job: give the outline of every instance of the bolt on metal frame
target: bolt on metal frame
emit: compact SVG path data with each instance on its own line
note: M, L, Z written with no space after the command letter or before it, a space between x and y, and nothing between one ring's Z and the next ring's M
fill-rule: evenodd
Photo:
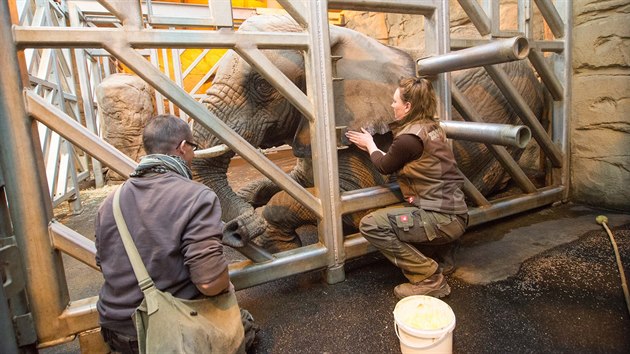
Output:
M69 302L60 254L60 250L94 268L94 244L64 225L52 220L52 204L48 196L42 153L38 150L39 133L35 121L40 122L122 175L128 175L136 163L97 137L94 132L32 90L21 90L28 85L19 78L21 51L30 48L73 48L77 50L103 48L123 62L198 123L224 139L224 143L319 216L318 231L322 242L275 255L270 262L260 263L245 261L231 266L231 276L237 288L244 288L310 270L325 269L327 282L334 283L345 279L344 261L374 251L358 233L344 238L341 229L341 214L398 202L395 186L377 187L356 191L340 193L338 185L335 130L333 118L331 69L327 14L328 9L359 9L387 12L413 13L425 16L426 49L428 55L438 56L450 51L488 42L501 35L496 24L499 1L484 2L485 10L475 1L459 1L483 36L481 40L449 41L448 22L448 3L441 1L300 1L278 0L296 21L307 28L303 33L250 33L143 29L140 3L98 1L120 19L122 27L113 29L95 28L10 27L12 8L8 0L1 0L0 43L8 54L0 56L0 67L9 69L0 86L0 163L5 176L8 202L18 244L28 267L26 280L40 344L47 346L73 339L75 334L97 327L95 297ZM313 153L320 163L314 166L316 193L312 194L296 183L177 85L148 62L137 50L147 48L186 48L232 48L252 65L309 119L313 143ZM553 164L551 185L537 190L509 157L495 146L496 154L526 193L512 198L490 201L479 195L474 199L480 207L471 210L471 224L475 225L561 200L567 196L567 122L569 79L570 4L560 3L556 6L565 17L554 16L554 6L548 1L536 1L556 36L560 28L564 37L549 41L533 41L534 54L530 51L529 58L554 98L554 127L551 146L547 152ZM260 50L290 48L304 51L309 95L304 94L269 62ZM449 73L439 73L436 82L442 118L450 119L451 91ZM519 1L519 31L530 36L531 1ZM453 105L473 122L477 116L463 97L453 89ZM552 65L543 57L542 52L552 53ZM510 100L518 107L518 97ZM496 80L502 82L500 71Z

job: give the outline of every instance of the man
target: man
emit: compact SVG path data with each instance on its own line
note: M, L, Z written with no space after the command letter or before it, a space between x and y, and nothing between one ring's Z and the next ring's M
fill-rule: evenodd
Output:
M151 119L143 131L143 145L148 155L143 158L129 180L121 186L120 206L130 232L147 270L158 288L179 298L188 299L217 295L232 289L228 271L228 263L223 253L221 210L216 194L206 186L192 180L190 167L197 145L193 143L191 128L182 120L171 115L161 115ZM138 285L113 216L113 195L108 196L99 209L96 221L96 261L102 270L104 281L97 305L102 335L112 350L127 353L138 353L137 335L131 316L143 300L143 295ZM253 320L247 311L241 310L245 329L246 345L250 345L254 338Z

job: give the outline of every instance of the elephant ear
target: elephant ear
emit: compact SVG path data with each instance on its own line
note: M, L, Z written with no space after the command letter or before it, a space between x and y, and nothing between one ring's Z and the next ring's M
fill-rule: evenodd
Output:
M333 88L335 104L335 123L338 128L338 140L345 145L350 145L342 132L346 130L359 130L363 128L373 134L384 134L389 132L389 123L393 121L393 111L391 107L392 98L399 79L415 75L415 63L411 56L402 50L384 45L377 41L357 31L331 25L330 30L331 54L333 58ZM294 154L299 157L305 157L311 155L309 125L305 118L302 119L292 145Z
M340 79L334 81L333 85L335 101L335 117L337 126L345 126L351 130L358 130L364 128L373 134L383 134L389 131L388 124L393 121L392 98L399 79L403 77L415 76L415 63L411 56L404 51L384 45L372 38L353 30L335 26L330 26L331 56L340 58L333 62L333 77Z

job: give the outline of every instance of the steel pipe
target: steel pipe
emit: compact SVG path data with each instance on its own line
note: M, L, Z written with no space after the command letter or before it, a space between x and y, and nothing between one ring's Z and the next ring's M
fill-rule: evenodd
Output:
M109 144L101 140L100 138L76 121L57 108L47 103L44 99L30 91L25 91L25 98L30 115L77 146L88 152L94 157L111 168L122 176L128 176L136 167L136 162Z
M226 237L223 237L223 243L231 247L249 259L256 263L263 263L271 261L275 259L273 255L263 248L252 243L248 243L238 247L229 245L226 241Z
M123 24L124 28L135 29L140 29L143 25L142 21L143 21L142 11L140 1L119 1L97 0L100 4L117 17Z
M303 3L292 0L277 0L280 4L290 15L298 24L304 28L308 28L308 22L306 18L307 9L301 4Z
M398 183L393 182L382 186L377 186L343 193L341 197L342 205L342 214L345 214L368 209L381 207L398 203L404 200L403 199ZM472 199L476 205L486 207L492 205L465 176L464 191L468 197Z
M435 75L441 73L495 64L525 59L529 52L529 44L527 39L521 36L517 36L509 39L499 40L485 44L444 54L426 58L417 59L417 71L418 75Z
M491 31L491 22L489 18L482 8L476 0L458 0L459 4L466 13L475 27L482 36L488 35Z
M354 233L356 234L347 235L344 240L344 246L347 259L351 259L371 253L378 250L359 233Z
M235 227L225 227L223 231L222 243L233 248L253 261L259 263L270 261L274 259L273 255L263 248L250 242L247 232L241 232L240 227L241 227L240 223L233 223L228 225Z
M489 206L471 208L469 211L469 218L468 227L476 226L488 222L543 206L548 205L561 200L565 187L550 187L539 190L534 194L522 195L506 198L496 202ZM363 238L360 233L357 233L346 236L345 243L347 259L351 259L374 252L375 248L370 245L368 241Z
M51 246L47 226L52 214L52 207L46 184L42 181L40 173L43 169L43 163L37 139L37 128L26 112L22 92L21 70L18 60L17 48L11 36L12 12L7 0L0 0L0 67L3 73L0 82L0 168L4 173L7 198L12 224L25 267L27 290L29 297L29 308L35 315L35 327L39 340L49 340L56 337L62 326L57 317L67 305L69 297L66 281L63 277L63 265L60 253L53 250Z
M495 157L503 167L510 175L518 186L524 191L528 193L536 191L536 188L509 153L505 147L487 144L488 149ZM455 85L451 89L453 101L453 105L465 120L475 122L480 122L478 114L467 99Z
M302 273L313 270L325 268L328 263L328 251L326 247L319 243L288 251L277 253L274 260L266 263L253 263L250 261L246 261L230 264L230 278L236 289L238 290L258 285L288 276Z
M562 101L564 96L564 89L562 85L548 63L546 62L544 57L542 53L536 49L532 49L534 50L530 50L528 57L532 65L540 77L545 86L552 96L555 101Z
M403 200L398 183L390 183L383 186L379 186L344 192L341 195L341 200L342 204L341 213L346 214L362 210L380 207L397 203Z
M564 37L564 25L563 21L560 16L555 7L549 0L534 0L537 6L550 29L556 38L560 38Z
M66 327L63 333L69 337L57 339L57 342L40 343L40 347L52 346L75 339L75 334L91 329L99 327L98 319L99 315L96 306L98 300L98 296L94 296L75 301L71 301L61 314L60 313L59 319L63 321Z
M534 40L528 39L528 43L530 44L530 52L532 48L536 48L542 52L548 52L561 54L565 51L564 44L561 40ZM462 39L454 38L450 40L450 51L458 51L472 47L486 44L491 42L494 40L486 39Z
M100 268L96 265L95 255L96 253L95 242L88 239L84 236L61 223L53 221L49 225L49 231L53 246L57 249L63 252L85 264L96 270L100 271Z
M254 264L248 261L230 264L230 276L236 289L242 289L258 285L284 277L326 267L326 248L319 244L315 244L289 251L278 253L274 261L262 264ZM469 209L469 227L478 225L529 210L551 204L561 200L565 186L544 188L534 193L501 199L488 206L478 207ZM375 248L358 233L345 236L344 244L346 260L358 257L374 252Z
M351 10L395 13L412 14L430 16L435 12L436 8L435 1L429 0L361 0L328 0L328 9L336 9Z
M33 27L13 26L13 39L19 48L102 48L104 43L129 43L131 47L136 49L151 48L233 48L239 43L251 43L261 49L290 49L305 50L309 48L306 35L302 33L244 32L235 32L228 30L211 31L197 30L178 31L147 29L134 31L115 28L83 28Z
M454 121L439 121L448 138L459 140L464 140L497 145L512 146L520 148L524 148L529 142L531 138L531 131L527 126L521 125L516 125L489 123Z
M85 53L85 49L74 49L76 67L79 80L79 84L86 126L89 130L96 133L98 130L96 126L95 112L92 94L92 88L88 71L87 61L89 60ZM99 188L104 185L103 174L100 161L95 159L91 159L94 178L96 187ZM71 26L76 27L81 27L79 10L74 3L70 2L68 5L68 9Z
M481 207L487 207L491 205L491 204L481 193L468 178L464 175L464 182L463 191L468 198L474 202L476 206Z
M487 72L505 96L510 105L517 113L523 121L532 131L533 136L544 151L554 167L561 167L563 164L563 155L559 148L553 142L549 137L535 115L527 104L503 69L495 66L484 66Z
M268 58L258 48L251 46L244 46L238 45L233 49L258 72L263 77L270 83L286 98L311 122L315 120L313 105L305 93L304 93Z
M475 208L469 210L469 217L468 226L471 227L526 211L554 203L563 199L563 195L566 188L563 186L550 186L539 190L533 193L515 196L515 197L494 201L491 207Z
M310 124L310 131L312 146L312 159L317 162L313 164L313 177L316 193L320 200L322 211L322 216L317 225L319 238L328 250L327 256L328 260L324 275L328 284L336 283L345 280L345 272L344 267L345 257L343 243L343 230L341 218L339 172L336 147L335 113L332 78L331 48L328 17L327 1L313 1L309 3L308 19L310 26L308 30L309 40L309 50L304 55L304 62L306 82L306 90L312 104L313 116L317 118Z

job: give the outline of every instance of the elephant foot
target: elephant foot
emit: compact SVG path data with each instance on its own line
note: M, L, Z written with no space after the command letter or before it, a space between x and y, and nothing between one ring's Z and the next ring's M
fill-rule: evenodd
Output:
M299 237L295 234L291 235L283 234L277 234L267 232L254 239L250 241L263 248L271 253L276 253L290 250L298 248L302 246L302 243Z

